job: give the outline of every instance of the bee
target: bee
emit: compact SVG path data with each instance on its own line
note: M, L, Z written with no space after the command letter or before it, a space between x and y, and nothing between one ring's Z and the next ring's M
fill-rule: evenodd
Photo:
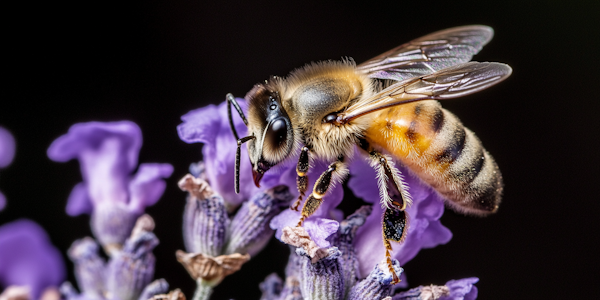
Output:
M289 158L298 156L296 171L299 196L291 208L297 210L308 189L308 173L311 160L316 158L330 162L327 170L320 175L303 206L298 226L318 209L331 185L344 181L348 174L348 162L357 148L375 170L384 211L382 231L388 265L395 284L399 281L391 265L391 241L402 242L407 233L408 217L405 210L411 203L410 194L399 169L395 167L394 161L400 162L441 195L450 207L459 212L483 216L495 212L498 208L503 188L502 176L496 163L472 131L464 127L457 117L441 107L438 101L469 95L505 80L513 71L508 65L494 62L470 62L472 56L491 40L494 31L490 27L478 25L451 28L430 34L399 46L358 65L350 59L312 63L293 71L285 78L273 77L253 87L245 97L248 103L248 120L232 95L226 95L230 124L237 143L235 190L239 192L240 147L246 141L254 182L258 187L265 172ZM232 120L232 104L248 127L249 136L239 138Z

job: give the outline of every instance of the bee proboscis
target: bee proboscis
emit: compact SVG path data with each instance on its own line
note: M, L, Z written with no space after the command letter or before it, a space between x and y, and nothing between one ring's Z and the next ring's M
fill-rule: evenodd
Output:
M352 158L356 146L377 172L381 201L385 209L383 220L383 234L388 264L395 283L399 281L391 265L391 241L401 241L406 237L408 217L404 209L411 204L410 194L393 160L399 161L446 199L449 206L462 213L484 215L495 212L500 202L503 186L501 174L496 163L473 132L463 126L456 116L441 107L437 100L451 99L477 92L500 82L513 72L508 65L494 62L470 62L471 57L492 39L493 31L489 26L473 25L448 29L430 34L394 48L359 65L348 59L340 61L327 61L309 64L292 72L286 78L274 77L256 86L244 97L248 102L248 120L232 95L227 95L230 124L238 143L236 166L235 189L239 193L239 167L241 145L247 141L254 181L257 186L267 170L298 153L297 174L298 198L292 208L297 210L308 188L308 173L311 160L317 158L331 162L326 171L320 175L303 206L298 226L318 209L332 182L342 182L348 174L348 160ZM249 135L240 139L232 123L231 104L235 107L248 128Z

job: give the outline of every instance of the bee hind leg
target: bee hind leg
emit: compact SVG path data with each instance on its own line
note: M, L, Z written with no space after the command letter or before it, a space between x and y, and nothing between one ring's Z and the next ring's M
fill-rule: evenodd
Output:
M302 226L304 220L315 212L319 207L323 201L323 197L331 186L332 177L336 175L340 178L345 174L347 170L346 166L343 162L343 158L340 158L339 160L329 165L329 166L325 172L323 172L316 182L314 186L313 191L309 197L304 204L301 213L301 217L296 227Z
M390 241L402 242L406 237L408 230L408 216L405 211L404 211L392 206L391 208L386 208L383 217L382 227L383 235L383 242L386 249L386 257L389 270L393 277L392 285L400 282L400 281L393 268L391 252L393 250Z
M297 173L297 186L299 193L299 195L297 199L294 204L289 208L297 212L299 207L300 203L305 196L306 191L308 186L308 178L307 174L309 169L309 148L305 146L302 149L296 169Z
M382 220L382 225L383 241L386 251L386 257L389 270L393 277L393 285L400 281L393 268L391 252L392 248L390 241L402 242L406 237L408 230L408 216L405 210L407 206L411 203L410 195L407 190L407 186L403 181L400 172L394 165L390 157L373 150L371 150L369 156L372 166L376 169L382 204L385 208Z

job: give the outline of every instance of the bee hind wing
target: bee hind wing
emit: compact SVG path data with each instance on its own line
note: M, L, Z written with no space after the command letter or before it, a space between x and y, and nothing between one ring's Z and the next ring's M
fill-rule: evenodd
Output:
M439 70L470 61L473 55L477 54L493 37L493 29L487 26L479 25L471 25L451 28L432 33L399 46L377 56L357 66L357 69L363 72L372 78L395 80L398 81L430 74Z
M341 121L345 123L351 120L378 110L384 109L389 107L422 100L436 100L449 99L463 96L477 92L496 84L504 80L513 72L509 65L493 62L469 62L463 64L447 68L428 75L405 80L392 85L383 90L370 98L362 99L349 107L345 111L340 114Z

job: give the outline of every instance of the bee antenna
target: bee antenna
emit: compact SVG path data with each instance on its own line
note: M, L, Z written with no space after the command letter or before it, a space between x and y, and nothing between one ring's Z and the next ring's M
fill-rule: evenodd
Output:
M238 139L237 144L236 158L235 169L235 193L239 195L239 180L240 166L241 146L244 143L250 140L255 139L255 136L248 136L241 139ZM232 94L227 94L230 95Z
M237 141L241 140L240 139L235 128L234 122L232 116L231 107L232 103L233 105L242 119L246 126L248 126L248 122L242 110L234 96L230 93L229 92L226 96L226 100L228 104L228 115L231 129Z

